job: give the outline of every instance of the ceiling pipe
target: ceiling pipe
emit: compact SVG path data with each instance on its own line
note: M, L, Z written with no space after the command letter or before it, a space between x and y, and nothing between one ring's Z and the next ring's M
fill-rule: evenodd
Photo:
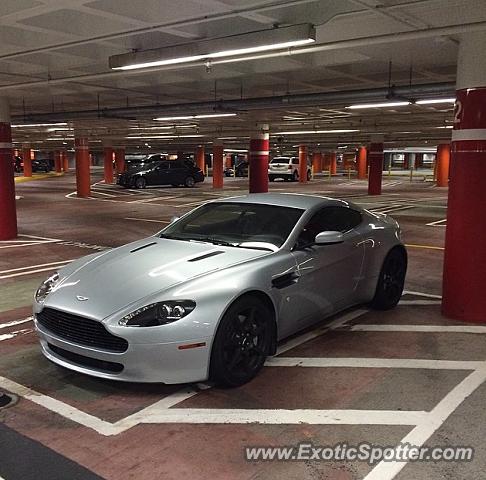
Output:
M139 106L75 111L33 114L25 116L21 115L14 115L13 119L18 122L25 121L58 120L75 120L91 118L108 118L112 117L132 119L134 118L155 116L161 113L172 114L183 112L187 114L191 114L215 112L260 110L270 108L274 109L292 107L320 106L344 104L358 101L361 102L379 100L396 97L402 97L413 99L431 95L436 96L441 95L455 96L455 85L452 81L444 83L427 84L408 86L397 86L390 89L386 88L369 89L335 92L329 92L305 94L293 94L277 96L189 103Z
M409 31L357 38L325 43L320 44L309 47L294 47L282 51L241 57L235 57L210 61L210 66L238 62L290 56L342 49L363 47L387 43L392 43L443 36L457 35L472 32L486 30L486 21L465 24L421 29ZM208 61L203 60L192 63L162 66L150 68L121 71L111 71L93 74L89 74L13 84L0 86L0 91L16 90L24 88L30 89L43 86L50 86L67 83L102 79L123 77L127 75L141 75L155 72L177 70L198 67L207 67Z

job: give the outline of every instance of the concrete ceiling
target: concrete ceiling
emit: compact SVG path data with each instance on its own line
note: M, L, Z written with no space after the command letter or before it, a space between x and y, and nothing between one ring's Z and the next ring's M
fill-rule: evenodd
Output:
M454 82L457 61L458 39L457 35L432 36L401 41L362 42L357 45L329 50L213 65L209 71L202 65L166 68L153 71L112 72L108 67L108 56L116 54L159 47L300 23L311 23L316 26L317 44L449 26L462 26L486 20L486 2L479 0L248 0L76 0L1 0L0 5L0 96L8 96L16 124L31 115L137 106L160 105L160 114L164 115L164 105L197 102L387 87L390 81L396 85ZM377 130L385 133L387 142L396 144L434 142L450 137L449 130L435 127L445 126L451 118L451 105L428 107L413 106L388 110L348 111L343 104L281 109L264 108L251 112L241 111L237 117L184 123L194 124L193 133L204 137L188 137L167 141L151 139L155 146L212 141L216 136L235 137L233 145L244 145L251 125L258 120L269 121L272 131L323 128L348 128L359 125L360 134L319 138L314 135L298 139L311 143L360 143ZM141 139L126 140L129 132L153 133L160 124L148 116L134 114L130 120L98 118L74 121L69 125L98 140L108 136L135 146ZM14 140L58 146L71 134L59 132L58 141L46 139L56 137L56 133L43 128L31 129L14 128ZM297 137L280 139L288 143L295 143Z

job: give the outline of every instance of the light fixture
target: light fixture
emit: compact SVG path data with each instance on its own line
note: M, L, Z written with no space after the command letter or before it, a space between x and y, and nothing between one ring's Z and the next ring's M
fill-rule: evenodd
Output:
M353 129L333 129L331 130L319 130L297 131L275 132L274 131L273 135L291 135L312 134L322 134L345 133L350 133L359 132L359 130Z
M197 138L204 137L204 135L139 135L137 136L127 136L124 138L129 139L166 139L185 138Z
M238 115L235 113L221 113L219 114L212 114L190 115L186 116L164 117L158 117L153 120L160 121L186 120L203 119L212 118L229 117Z
M434 128L441 129L452 129L454 128L453 125L446 125L444 126L440 126Z
M69 124L65 123L40 123L36 124L19 124L11 125L12 128L21 128L40 127L61 126L66 126Z
M411 104L411 102L405 101L399 101L395 102L382 102L378 103L360 104L351 105L344 108L351 109L357 109L380 108L395 107L402 106L406 106Z
M418 105L439 104L448 103L454 104L456 100L455 98L444 98L440 99L429 99L419 100L415 102Z
M282 27L219 38L188 43L174 46L116 55L109 57L109 65L111 69L127 70L160 66L194 62L200 60L209 61L214 58L228 57L266 51L283 49L315 42L315 28L309 24L301 24L287 27Z

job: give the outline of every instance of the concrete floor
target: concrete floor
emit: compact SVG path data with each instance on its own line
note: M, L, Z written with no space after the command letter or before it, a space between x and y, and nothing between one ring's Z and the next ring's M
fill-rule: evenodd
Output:
M100 249L116 246L155 233L174 217L211 198L247 192L247 179L226 179L223 192L213 192L209 182L194 189L157 188L133 192L98 183L93 187L92 199L76 199L73 174L17 184L20 241L0 243L0 388L20 394L19 404L0 412L0 480L52 479L170 479L184 477L195 479L392 479L482 479L486 470L484 439L486 379L486 327L473 328L441 317L440 301L447 190L436 188L430 183L385 176L382 197L367 197L365 181L319 177L306 185L277 182L270 184L271 191L294 191L349 198L364 207L391 214L400 221L409 254L409 269L404 299L395 310L381 313L358 308L329 320L281 345L278 354L255 380L241 388L229 390L201 385L177 386L130 384L103 381L67 371L52 364L41 356L29 317L32 293L51 267ZM473 462L385 463L371 466L364 462L290 461L247 462L244 458L244 446L287 446L306 442L326 446L342 442L352 445L366 442L395 447L401 440L416 444L475 447ZM101 180L99 171L93 177L93 183Z

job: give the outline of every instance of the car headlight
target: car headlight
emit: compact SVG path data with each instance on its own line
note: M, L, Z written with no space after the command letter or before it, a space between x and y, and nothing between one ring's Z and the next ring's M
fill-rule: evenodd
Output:
M121 326L148 327L164 325L179 320L194 310L196 303L190 300L179 300L177 301L167 301L154 303L140 308L122 318L118 323Z
M58 272L55 272L47 278L39 287L35 293L35 300L40 303L43 302L59 281L59 276Z

